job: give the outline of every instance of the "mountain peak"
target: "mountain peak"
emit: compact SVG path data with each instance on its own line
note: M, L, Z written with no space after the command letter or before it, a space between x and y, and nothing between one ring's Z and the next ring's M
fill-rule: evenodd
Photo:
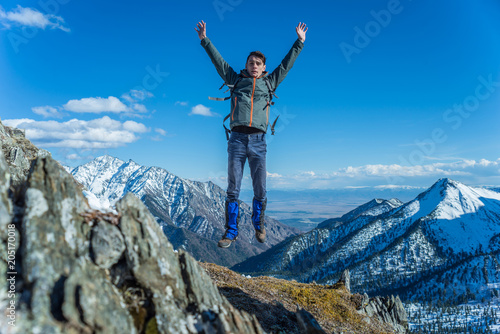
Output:
M83 166L89 167L92 166L102 168L107 168L110 166L118 166L124 163L125 162L115 157L108 155L104 155L95 158L85 164L81 165L75 168L79 168Z
M465 185L457 181L453 180L449 178L440 178L432 187L431 185L431 189L435 187L440 188L456 187L460 185L466 186Z
M438 204L442 202L459 188L467 188L469 187L461 183L448 178L442 178L437 181L429 188L425 191L420 194L412 201L408 203L410 205L419 203L418 206L422 206L424 203L429 208L435 208ZM432 210L426 213L429 214Z

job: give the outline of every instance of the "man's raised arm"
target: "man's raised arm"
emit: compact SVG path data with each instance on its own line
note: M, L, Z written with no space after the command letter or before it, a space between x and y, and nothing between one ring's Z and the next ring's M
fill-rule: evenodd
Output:
M276 89L286 76L288 72L292 67L296 59L303 48L306 37L306 33L308 29L305 23L299 23L297 27L296 26L296 31L298 38L295 42L290 50L281 63L269 76L269 78L274 89Z
M197 24L198 29L195 28L201 41L201 45L202 45L209 56L216 69L218 73L224 81L224 82L228 84L232 84L237 79L238 75L229 65L222 57L218 51L207 36L206 33L206 24L203 20Z

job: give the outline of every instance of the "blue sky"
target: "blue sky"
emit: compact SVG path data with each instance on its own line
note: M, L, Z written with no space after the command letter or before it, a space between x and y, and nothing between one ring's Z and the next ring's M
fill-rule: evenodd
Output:
M304 49L287 77L276 92L279 97L272 113L280 116L275 137L268 136L268 183L270 189L322 189L371 186L429 186L440 177L448 177L473 185L500 185L500 4L497 0L465 1L392 0L388 1L264 1L232 0L200 1L80 1L76 0L20 1L5 0L0 6L0 117L5 124L26 128L26 136L66 165L76 166L104 154L150 166L160 166L181 177L198 180L212 180L225 187L227 156L222 120L229 111L228 103L207 100L207 96L224 96L218 89L222 83L200 43L194 28L199 20L207 21L207 34L234 70L242 69L249 51L260 50L267 56L267 67L270 71L278 65L296 39L295 26L304 21L309 27ZM248 175L243 183L248 187Z

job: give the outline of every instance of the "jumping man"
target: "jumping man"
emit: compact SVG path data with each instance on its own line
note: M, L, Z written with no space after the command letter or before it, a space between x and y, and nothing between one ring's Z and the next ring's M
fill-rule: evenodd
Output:
M206 35L206 23L202 21L197 24L197 32L203 46L209 56L217 71L231 91L230 127L228 142L228 178L227 199L225 204L226 230L218 244L219 247L226 248L237 239L240 214L240 207L239 195L245 162L248 158L254 192L252 220L256 238L261 243L265 242L266 234L264 219L267 200L266 193L266 154L267 150L266 139L266 134L269 124L269 109L274 92L292 67L297 57L302 50L308 29L304 23L299 23L296 29L298 38L279 66L270 75L266 70L266 57L259 51L252 51L247 58L245 69L238 74L226 62Z

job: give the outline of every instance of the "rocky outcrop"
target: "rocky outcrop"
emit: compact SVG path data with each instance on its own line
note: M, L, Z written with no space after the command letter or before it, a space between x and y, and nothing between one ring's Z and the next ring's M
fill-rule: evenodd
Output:
M338 282L344 285L344 286L348 292L351 292L350 283L350 271L347 269L343 271L340 278Z
M376 297L368 299L368 301L359 311L359 312L368 316L367 321L370 321L370 318L374 318L384 323L390 324L394 329L396 333L408 333L408 322L407 315L399 296L382 297Z
M175 252L153 217L141 201L132 194L126 195L117 205L118 216L91 211L75 180L51 157L27 157L29 169L8 163L0 151L0 253L10 255L0 262L0 273L11 281L0 280L0 288L12 294L0 294L0 306L7 314L0 318L0 333L207 333L263 333L260 325L254 316L238 311L219 293L217 288L205 272L190 255L184 252ZM1 144L12 152L15 145L11 143L4 144L4 137Z
M356 305L358 313L366 316L363 321L370 323L374 319L383 323L390 325L393 329L395 333L405 334L409 331L407 315L399 296L381 297L378 296L371 298L366 294L354 294L351 298ZM345 270L342 274L338 282L344 285L349 292L350 290L350 275L349 270Z
M357 306L358 313L365 316L364 321L370 323L374 320L390 325L393 329L395 333L405 334L409 331L407 315L399 296L381 297L377 296L370 299L366 293L362 295L358 294L352 295L352 299Z
M39 156L44 157L51 155L48 151L38 148L25 138L25 134L23 130L4 126L0 123L0 134L1 150L2 150L9 169L11 182L16 185L26 180L30 167L31 161L32 161Z

